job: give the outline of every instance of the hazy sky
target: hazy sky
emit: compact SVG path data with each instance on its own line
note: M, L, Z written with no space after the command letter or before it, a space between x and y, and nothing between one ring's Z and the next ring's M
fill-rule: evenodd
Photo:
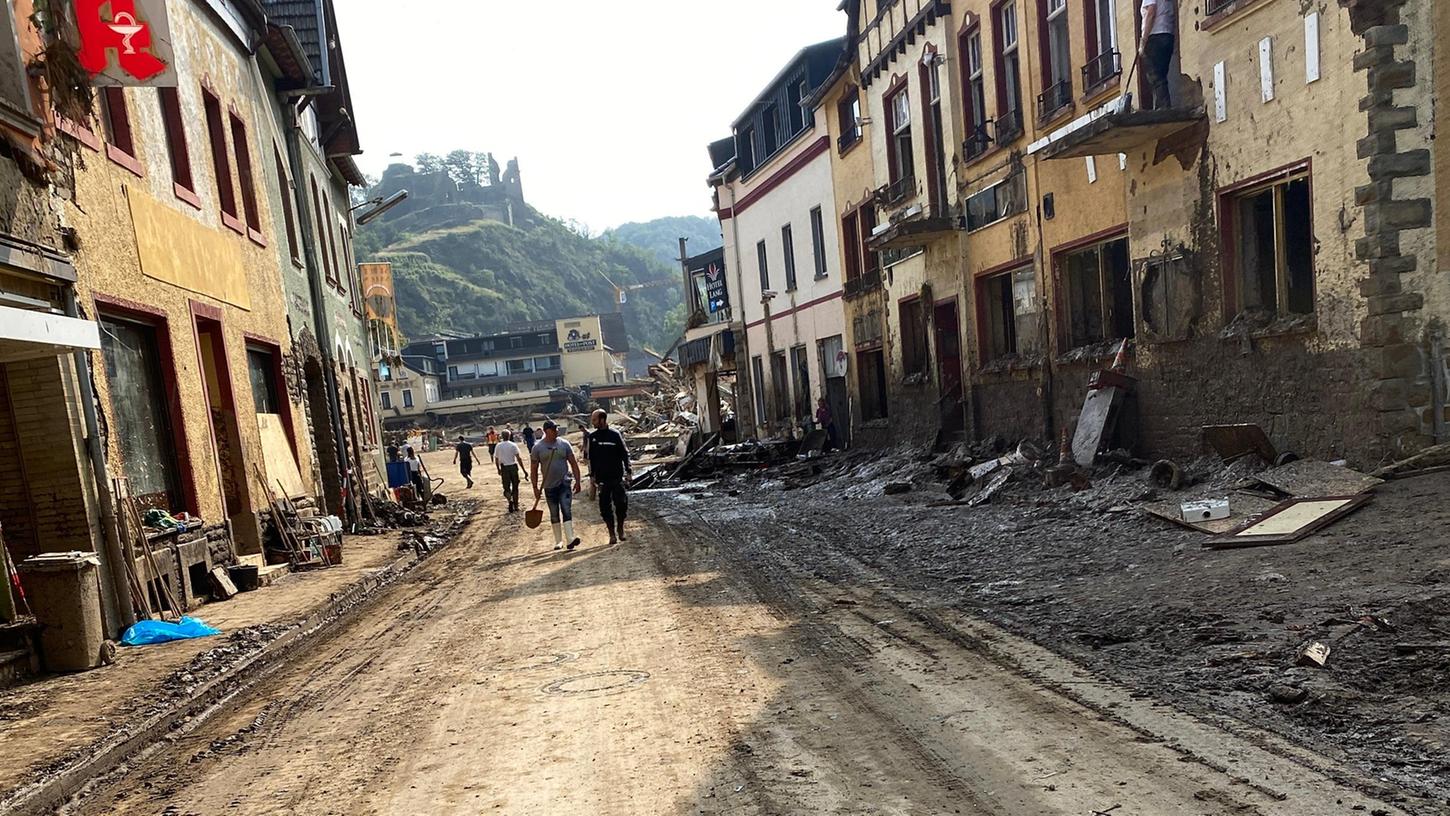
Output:
M709 214L707 143L729 134L730 123L801 47L844 34L845 17L836 0L556 0L387 0L337 0L339 27L364 154L357 159L366 173L377 174L400 153L409 161L419 152L443 153L458 148L493 152L501 165L518 156L526 198L549 215L580 220L596 232L621 223L670 215Z

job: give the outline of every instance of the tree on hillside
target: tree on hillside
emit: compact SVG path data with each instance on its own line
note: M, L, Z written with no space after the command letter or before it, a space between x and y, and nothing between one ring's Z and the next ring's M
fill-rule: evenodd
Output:
M488 186L490 177L489 160L489 153L458 149L452 151L441 160L444 168L455 182L461 185L470 184L480 186Z

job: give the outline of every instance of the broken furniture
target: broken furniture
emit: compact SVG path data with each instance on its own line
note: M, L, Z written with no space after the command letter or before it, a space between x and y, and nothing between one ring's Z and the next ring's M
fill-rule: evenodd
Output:
M1368 503L1372 499L1367 493L1348 496L1329 496L1310 498L1294 498L1280 504L1270 511L1242 525L1236 529L1204 541L1204 548L1217 549L1236 548L1289 543L1297 541L1341 519Z

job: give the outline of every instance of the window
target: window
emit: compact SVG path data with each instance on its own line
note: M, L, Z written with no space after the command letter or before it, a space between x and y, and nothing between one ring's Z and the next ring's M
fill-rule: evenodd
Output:
M858 383L863 421L888 418L888 397L884 353L881 347L857 352Z
M797 289L797 282L794 251L792 226L788 224L781 228L785 281L786 291L793 291Z
M323 208L323 201L319 193L315 176L309 176L310 187L317 232L317 252L320 257L326 281L334 286L337 282L337 275L329 260L330 256L327 250L327 224Z
M742 175L747 175L755 169L755 133L753 127L747 127L740 130L737 136L737 150L738 160Z
M1134 337L1133 293L1127 239L1119 238L1114 240L1070 252L1061 258L1060 267L1065 292L1066 317L1068 324L1066 334L1074 348L1121 338Z
M530 360L508 360L506 366L506 373L509 375L515 375L530 372L532 369Z
M345 293L347 288L344 282L344 271L338 260L336 230L334 223L334 214L329 195L324 191L323 196L323 204L324 232L321 241L325 242L331 266L334 271L333 283L340 293Z
M1233 270L1229 283L1237 297L1228 299L1240 311L1267 317L1313 314L1315 307L1315 295L1313 262L1314 248L1310 178L1307 170L1298 170L1276 179L1226 196L1223 203L1224 215L1231 234L1224 244L1230 254L1227 260Z
M241 190L246 224L256 237L260 238L261 222L255 188L245 123L235 114L230 114L231 131L236 160L237 172Z
M380 394L381 405L384 410L388 410L392 409L391 394L389 391L383 390Z
M1121 71L1121 57L1118 47L1116 24L1116 0L1085 0L1085 28L1086 50L1089 61L1083 68L1085 89L1092 89L1119 75Z
M1069 26L1066 0L1039 0L1046 33L1040 43L1044 89L1039 99L1039 118L1046 120L1072 103Z
M921 297L914 297L899 303L900 337L903 371L904 375L926 375L928 368L927 330Z
M509 339L511 349L523 348L524 343L523 338L519 336L511 336Z
M757 257L760 285L762 294L770 289L768 269L767 247L766 242L763 240L758 242L757 247Z
M791 412L791 396L788 375L786 354L783 350L771 354L771 372L772 390L776 411L775 418L781 420L789 419Z
M177 456L177 437L173 423L171 388L163 371L162 340L164 328L103 315L99 320L102 351L115 423L112 429L121 457L121 471L129 480L132 491L147 507L183 509L182 473Z
M914 159L912 145L910 101L907 87L903 86L897 91L889 95L886 101L886 109L889 117L891 138L888 147L888 162L891 182L894 186L899 184L904 187L909 183L904 180L914 178Z
M825 279L828 274L826 256L822 208L816 207L810 211L810 218L812 238L812 246L814 270L814 275L817 280Z
M195 187L178 90L174 87L163 87L158 89L160 106L172 178L178 195L183 195L182 191L192 194L187 200L199 206L199 201L195 200Z
M969 159L986 153L992 143L987 130L986 105L980 26L976 26L964 33L960 42L960 51L963 56L964 119L968 124L968 134L963 151Z
M881 258L879 253L869 249L869 241L873 235L877 224L877 217L874 205L869 202L860 209L860 242L865 276L870 277L875 274L879 274L881 267Z
M226 137L219 98L204 87L202 93L209 140L223 221L235 229L240 229L240 222L236 221L238 212L235 191L226 146Z
M435 403L439 401L439 391L438 384L431 380L424 380L425 398L425 403L430 404Z
M404 389L402 392L403 406L405 409L414 407L413 393L411 389Z
M790 126L784 142L788 140L805 129L805 113L801 103L809 94L804 80L797 80L789 85L786 90L786 120Z
M1015 270L980 278L978 282L978 300L981 317L979 322L984 363L1013 357L1022 358L1035 356L1041 352L1041 335L1039 327L1039 301L1037 296L1036 275L1033 266L1027 266Z
M771 104L764 107L761 116L761 128L763 148L761 157L762 161L774 154L781 144L779 133L779 111L777 105Z
M934 57L920 66L920 77L925 90L923 130L927 160L927 186L931 207L933 217L943 217L947 215L947 191L946 162L944 141L946 131L942 108L940 68L941 60Z
M994 62L997 90L996 140L999 146L1009 144L1023 133L1021 110L1020 59L1017 16L1014 0L1009 0L995 8L994 42L995 54Z
M106 143L127 156L135 157L135 145L123 87L110 86L102 89L100 97L101 123Z
M838 128L839 132L838 147L841 153L861 140L862 133L860 121L860 88L851 85L843 94L837 105Z
M762 357L758 355L752 358L752 370L754 390L754 404L757 423L764 423L767 419L767 412L765 398L765 386Z
M1006 179L968 197L966 202L967 216L967 227L969 231L979 229L1018 213L1025 211L1027 198L1025 172L1019 168Z
M14 15L13 3L0 4L0 106L5 106L30 118L35 118L31 108L29 88L23 56L18 46L17 30Z
M812 414L810 399L811 395L809 365L809 359L806 345L793 346L790 352L790 358L793 377L795 385L794 406L795 416L799 418L809 418Z
M857 280L862 276L863 272L859 229L858 224L858 213L853 211L842 217L842 235L841 239L845 257L845 265L844 276L848 282Z
M292 185L280 152L274 145L274 159L281 193L287 241L290 256L295 263L301 266L301 257L297 237L295 218L293 207L293 192Z
M269 350L248 346L247 353L249 377L256 413L263 414L281 414L281 403L277 381L277 364L275 355Z

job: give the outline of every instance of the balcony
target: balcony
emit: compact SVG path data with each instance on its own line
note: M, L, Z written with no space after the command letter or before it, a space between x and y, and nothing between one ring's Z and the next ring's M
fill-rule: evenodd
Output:
M1024 130L1023 117L1020 109L1013 109L997 117L994 124L996 145L1000 148L1007 148L1023 134Z
M879 206L883 208L888 208L904 201L916 192L916 181L913 175L906 175L876 191L876 199Z
M862 133L859 126L849 131L842 133L837 139L838 153L843 154L862 140Z
M879 288L883 282L880 268L868 271L861 276L847 279L844 285L844 296L848 298L854 297Z
M962 222L960 218L943 214L939 215L934 214L929 216L909 218L892 224L886 229L873 235L867 242L871 250L881 252L919 247L943 237L950 236L959 230Z
M1038 117L1039 122L1047 122L1054 118L1073 103L1073 92L1070 80L1065 80L1048 87L1037 99Z
M1084 93L1090 93L1109 83L1121 75L1122 71L1121 53L1115 49L1104 53L1090 61L1082 68Z
M970 161L983 155L991 149L995 142L990 131L990 125L993 123L989 120L974 128L970 135L963 143L962 150L966 160Z
M1197 127L1207 123L1206 111L1202 106L1147 110L1135 110L1126 106L1124 96L1081 118L1038 149L1041 157L1047 159L1079 158L1132 152L1151 144L1161 143L1183 135L1189 135Z

